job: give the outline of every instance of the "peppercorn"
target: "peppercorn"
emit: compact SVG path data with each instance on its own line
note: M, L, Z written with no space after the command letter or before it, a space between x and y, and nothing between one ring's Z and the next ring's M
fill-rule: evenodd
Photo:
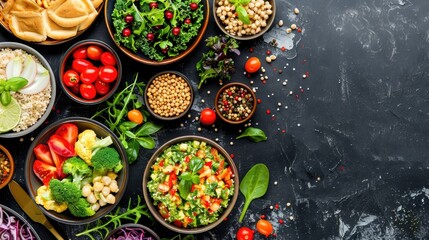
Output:
M248 117L252 110L254 100L250 92L246 89L242 87L236 86L231 86L223 91L220 95L217 104L219 110L221 115L225 118L232 121L239 121L244 119Z
M11 167L10 162L7 156L2 152L0 152L0 184L2 184L6 179L9 176Z

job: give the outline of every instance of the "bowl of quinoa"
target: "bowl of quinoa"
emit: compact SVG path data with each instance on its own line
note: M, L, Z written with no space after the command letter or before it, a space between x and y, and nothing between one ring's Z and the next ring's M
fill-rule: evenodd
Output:
M194 96L192 87L187 77L182 73L175 71L163 71L155 75L149 80L144 93L144 99L149 112L156 118L162 120L175 120L180 118L188 112L192 105Z
M223 32L228 35L239 40L249 40L254 39L264 34L271 26L275 18L276 10L276 5L275 0L250 0L248 4L235 4L230 0L213 0L213 15L216 23ZM238 16L236 9L238 6L243 7L249 18L249 23L245 24Z
M11 138L20 137L32 132L40 126L47 118L54 104L56 93L56 86L54 73L46 59L38 52L34 49L24 44L13 42L2 42L0 45L0 79L6 80L6 67L9 62L18 57L25 58L30 57L35 61L37 65L42 66L49 74L49 82L43 90L37 93L31 94L24 94L18 91L15 92L11 92L11 97L19 104L21 111L19 123L9 131L5 132L0 132L0 138Z

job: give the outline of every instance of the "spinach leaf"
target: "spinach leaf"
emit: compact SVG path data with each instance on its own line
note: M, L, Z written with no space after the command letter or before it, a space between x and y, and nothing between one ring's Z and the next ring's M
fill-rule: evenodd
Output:
M240 192L244 195L245 199L245 204L239 219L241 223L250 204L254 199L262 197L266 192L268 188L269 180L269 170L265 164L260 163L253 166L246 174L242 180L240 184Z
M252 127L249 127L245 129L245 130L242 134L235 138L238 139L248 137L251 141L256 142L264 141L267 140L267 137L264 132L260 129Z

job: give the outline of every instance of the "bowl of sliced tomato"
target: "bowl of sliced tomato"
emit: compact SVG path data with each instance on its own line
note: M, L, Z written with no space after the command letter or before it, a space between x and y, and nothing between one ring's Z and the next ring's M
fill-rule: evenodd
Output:
M198 234L214 228L223 222L232 210L237 200L239 189L239 180L238 171L232 159L225 149L215 142L202 136L189 135L172 139L161 146L151 157L144 172L143 181L143 194L149 209L156 220L169 229L178 233L191 234Z
M65 53L60 64L59 74L61 87L68 97L77 102L86 105L91 105L98 104L105 101L112 96L118 87L122 76L122 65L119 57L115 50L106 43L102 41L94 39L89 39L78 42L71 46Z
M25 165L25 179L29 194L48 217L60 222L73 225L86 224L95 221L113 210L119 203L125 191L128 177L128 160L125 150L117 137L104 125L94 120L82 117L69 117L50 124L33 141L28 152Z

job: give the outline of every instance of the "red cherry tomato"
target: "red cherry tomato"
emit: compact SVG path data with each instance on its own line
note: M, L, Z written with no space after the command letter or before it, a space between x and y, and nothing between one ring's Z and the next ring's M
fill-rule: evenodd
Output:
M131 30L128 28L124 28L122 32L122 36L127 37L129 37L131 34Z
M103 49L99 46L95 45L91 45L87 48L87 52L88 58L89 58L96 61L99 61L101 57L102 52L103 54Z
M132 23L134 19L133 15L130 14L126 16L125 17L124 19L126 23Z
M180 30L182 30L178 27L174 27L172 30L173 35L178 36L180 34Z
M94 66L93 65L90 61L83 59L74 59L72 62L72 69L79 73L83 72L84 70L90 66Z
M148 33L146 37L148 41L153 41L155 37L156 36L152 33Z
M256 57L252 57L248 59L245 64L245 69L247 73L253 73L257 72L260 68L261 67L261 63L259 59Z
M79 83L79 75L76 71L72 70L67 70L63 75L63 83L68 87L73 87Z
M192 11L193 9L193 11L198 9L198 4L196 3L190 3L190 7Z
M82 83L80 86L80 93L83 98L86 99L90 100L95 98L96 94L96 90L94 86L95 85Z
M111 87L109 83L104 82L100 80L96 80L94 85L96 90L97 94L101 95L105 95L110 92Z
M259 219L256 225L256 229L257 229L259 233L267 237L272 234L273 230L273 226L272 225L269 221L264 219Z
M106 66L115 66L116 64L116 60L113 54L109 52L105 52L101 54L101 58L100 59L102 64Z
M78 47L77 49L73 51L73 58L76 59L86 59L87 57L87 48L85 47Z
M200 120L201 124L206 125L211 125L215 123L216 119L216 114L214 110L209 108L205 108L207 109L203 109L200 114Z
M241 227L237 232L236 236L237 240L253 240L254 238L254 230L251 229L247 227Z
M187 18L184 20L185 25L186 24L191 24L192 23L191 19Z
M150 9L153 9L158 7L158 3L156 2L151 2L149 5Z
M99 76L100 80L101 80L107 83L110 83L116 80L118 73L116 68L112 66L101 66L99 70Z
M74 86L70 88L70 90L73 94L78 95L80 95L80 86L81 84L79 83Z
M84 83L88 84L92 83L98 79L98 77L99 71L97 67L93 66L89 66L89 67L84 70L84 71L80 73L80 81Z
M164 15L167 20L171 20L173 17L173 13L171 11L167 10L164 12Z

